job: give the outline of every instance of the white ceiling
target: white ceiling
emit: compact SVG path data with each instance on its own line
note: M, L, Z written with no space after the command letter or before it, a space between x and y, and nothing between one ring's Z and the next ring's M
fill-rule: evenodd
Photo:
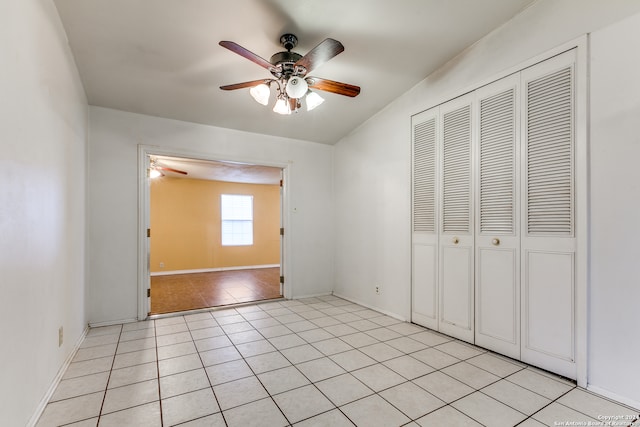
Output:
M148 0L54 0L61 16L90 104L133 112L259 133L334 144L388 104L470 45L526 7L532 0ZM345 51L309 74L315 76L362 86L361 94L355 99L321 91L326 102L311 112L302 111L290 116L281 116L254 101L245 89L223 92L218 86L270 77L268 71L218 45L221 40L233 41L266 59L283 48L279 44L280 35L289 32L298 36L299 45L293 50L303 55L328 36L344 43Z
M151 159L158 167L164 167L186 172L186 175L162 169L159 170L166 176L176 178L196 179L220 181L253 184L258 184L279 185L282 171L281 168L232 162L226 162L183 158L164 156L152 156Z

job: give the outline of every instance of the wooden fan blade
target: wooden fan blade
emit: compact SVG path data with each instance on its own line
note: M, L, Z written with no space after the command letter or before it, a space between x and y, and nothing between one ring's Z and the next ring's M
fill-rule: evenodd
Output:
M339 41L329 38L327 38L315 47L295 63L295 66L301 66L305 68L308 73L344 51L344 46Z
M229 85L221 86L220 89L225 90L233 90L245 88L252 87L256 86L260 84L268 84L272 79L259 79L261 80L257 80L240 83L233 84Z
M346 96L353 97L357 96L360 92L360 87L344 83L320 78L314 77L310 77L306 79L310 89L311 88L334 93Z
M185 175L189 174L185 171L183 171L167 167L161 166L155 166L155 169L161 170L165 170L167 171Z
M290 98L289 99L289 107L291 112L295 112L297 110L298 106L298 99Z
M255 63L260 66L269 70L274 67L272 63L248 50L234 42L230 41L220 41L219 45L226 48L239 55Z

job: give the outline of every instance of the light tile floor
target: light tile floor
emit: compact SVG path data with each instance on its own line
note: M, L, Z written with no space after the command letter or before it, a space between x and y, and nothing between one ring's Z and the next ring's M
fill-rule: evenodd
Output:
M243 426L383 426L554 426L571 421L594 425L604 417L617 417L618 425L638 425L638 411L580 389L571 382L410 323L405 323L333 296L275 302L91 329L41 416L37 426Z

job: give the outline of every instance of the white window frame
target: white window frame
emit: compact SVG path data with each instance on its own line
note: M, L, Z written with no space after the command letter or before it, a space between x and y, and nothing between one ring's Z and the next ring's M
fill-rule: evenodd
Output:
M220 198L221 228L221 242L222 246L251 246L254 244L253 221L253 195L237 194L221 194Z

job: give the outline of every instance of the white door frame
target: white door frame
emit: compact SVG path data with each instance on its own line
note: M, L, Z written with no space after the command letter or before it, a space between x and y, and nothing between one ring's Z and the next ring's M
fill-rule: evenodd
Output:
M272 162L247 158L242 158L225 155L218 155L209 153L193 152L184 149L153 146L139 144L138 149L138 245L137 316L138 320L146 319L150 310L149 301L147 297L147 290L149 286L150 271L149 260L150 248L146 230L150 227L149 186L148 170L149 156L161 156L178 157L201 160L244 163L254 165L281 168L283 181L281 201L281 222L286 231L282 239L281 262L283 274L287 279L283 297L290 299L293 294L292 289L294 285L291 281L290 248L290 232L288 212L289 202L289 193L288 188L290 173L290 163Z

